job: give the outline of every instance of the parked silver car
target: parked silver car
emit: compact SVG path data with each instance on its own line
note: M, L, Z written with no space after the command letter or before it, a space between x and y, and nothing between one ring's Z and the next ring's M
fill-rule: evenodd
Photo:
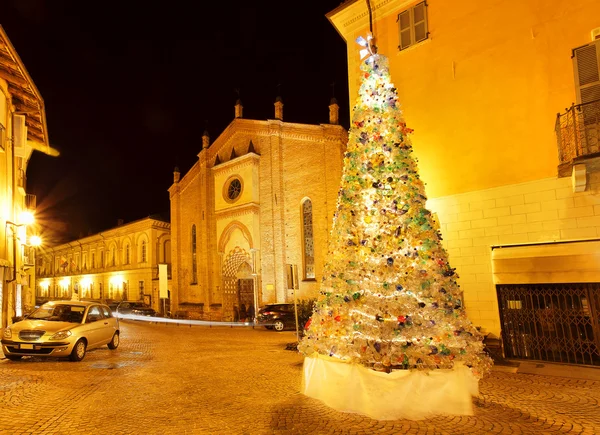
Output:
M119 323L108 306L95 302L65 301L53 301L44 304L31 313L23 320L16 322L5 329L1 341L4 354L8 360L19 360L24 356L68 357L73 361L81 361L85 356L87 350L105 345L110 349L116 349L119 344Z

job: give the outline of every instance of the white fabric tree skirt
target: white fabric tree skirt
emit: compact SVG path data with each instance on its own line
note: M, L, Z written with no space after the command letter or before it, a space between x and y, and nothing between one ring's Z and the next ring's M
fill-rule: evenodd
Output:
M390 373L378 372L356 364L349 364L327 356L305 357L303 369L302 393L323 402L328 406L339 411L362 414L378 420L387 420L404 419L419 420L436 415L473 415L472 396L479 395L478 380L472 374L470 369L461 364L456 364L453 369L443 369L431 371L421 371L397 370Z

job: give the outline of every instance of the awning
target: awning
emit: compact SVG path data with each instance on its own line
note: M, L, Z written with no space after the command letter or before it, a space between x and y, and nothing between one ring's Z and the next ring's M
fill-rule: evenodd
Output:
M595 282L600 282L600 240L588 240L586 241L575 241L492 247L492 262L494 284L525 284L548 283Z

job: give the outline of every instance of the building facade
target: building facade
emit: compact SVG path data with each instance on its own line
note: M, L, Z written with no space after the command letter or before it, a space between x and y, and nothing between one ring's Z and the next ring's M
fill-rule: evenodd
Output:
M12 317L21 315L32 307L34 303L33 277L34 253L30 244L30 238L34 233L31 219L36 205L35 196L27 194L26 173L29 160L33 151L38 150L50 155L58 154L49 145L44 105L44 101L4 30L0 26L0 219L2 220L0 230L0 328L7 326L12 321Z
M161 299L159 284L159 264L165 264L167 271L167 288L170 289L171 258L170 223L149 217L131 223L121 224L114 228L64 244L49 248L40 249L37 255L36 301L40 303L49 300L99 300L105 303L124 300L145 302L161 314L169 311L168 301Z
M174 309L205 313L214 318L231 319L235 308L257 307L269 302L287 302L294 299L292 288L297 287L296 297L302 298L316 295L323 264L340 181L343 155L347 141L347 132L338 123L338 106L334 99L330 106L330 124L312 125L283 122L283 103L279 98L275 104L275 118L266 121L243 119L241 102L235 106L235 119L211 145L205 132L197 163L183 176L176 170L170 192L172 229Z
M397 89L407 123L414 130L413 143L423 181L427 182L428 207L437 214L452 267L456 266L469 317L486 331L502 337L506 355L511 357L595 365L600 365L600 175L598 169L600 117L600 3L590 0L541 2L532 0L517 2L503 0L490 3L429 1L373 0L369 2L348 0L327 15L348 46L350 98L357 97L360 68L356 38L369 32L371 16L377 50L389 58L392 79Z

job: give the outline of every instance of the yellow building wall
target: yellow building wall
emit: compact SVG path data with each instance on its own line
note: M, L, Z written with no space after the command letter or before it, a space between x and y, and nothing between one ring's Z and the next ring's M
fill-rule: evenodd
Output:
M548 243L594 239L600 236L600 174L589 173L586 191L574 193L571 178L558 178L558 152L554 129L557 114L577 100L571 53L573 49L591 42L591 30L600 26L600 2L588 0L573 2L565 0L519 2L504 0L488 2L428 0L427 5L429 38L405 50L399 51L398 13L419 2L375 0L373 4L374 30L379 52L389 58L391 78L396 87L407 124L415 130L412 141L428 197L427 207L438 215L451 266L456 267L468 314L474 323L488 332L501 333L496 285L501 283L493 270L492 247L516 244ZM327 15L347 43L351 108L357 96L360 80L358 46L354 41L369 30L366 2L349 1ZM600 282L600 274L569 274L560 282ZM567 243L564 251L576 250Z
M56 299L65 299L100 300L104 302L127 300L142 301L149 299L152 307L159 312L164 308L159 294L157 266L170 258L170 252L165 259L164 244L170 241L170 224L147 218L127 224L69 243L53 247L46 247L39 253L36 266L37 270L35 287L38 302ZM141 261L141 241L146 241L146 262ZM124 248L130 246L129 264L127 263ZM115 246L115 265L112 264L111 248ZM173 291L172 282L169 278L167 284L169 290ZM139 282L144 281L143 294L140 290ZM67 260L67 267L56 267ZM95 265L90 261L94 253ZM86 262L81 261L86 257Z
M392 82L396 85L407 124L415 130L412 141L429 197L442 196L556 176L558 163L554 126L557 112L563 112L576 98L571 53L572 49L591 42L590 30L600 26L600 2L593 0L568 1L562 0L495 1L489 2L428 0L429 39L402 51L398 49L398 13L417 2L374 2L374 31L380 53L389 58ZM347 41L351 108L357 96L360 79L358 47L354 40L368 31L365 2L356 2L331 18ZM349 23L350 18L362 12L362 21Z

